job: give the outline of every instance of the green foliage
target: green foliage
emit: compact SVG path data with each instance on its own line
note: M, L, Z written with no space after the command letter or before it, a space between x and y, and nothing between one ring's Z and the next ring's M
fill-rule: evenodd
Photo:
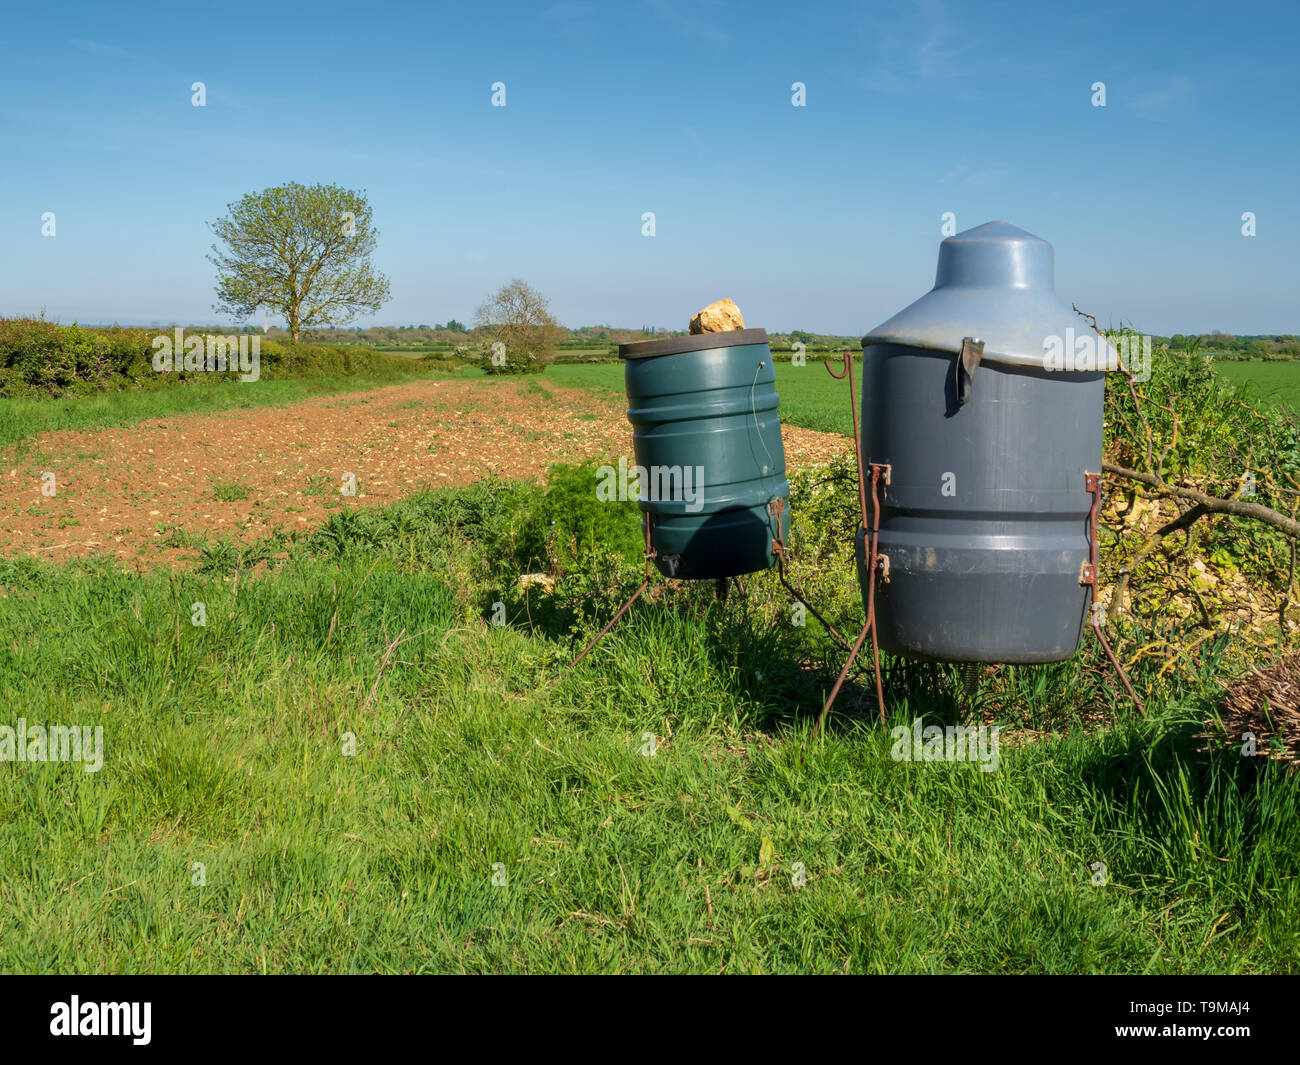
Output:
M249 497L251 491L247 485L236 481L230 481L218 479L213 482L213 495L216 500L225 502L245 500Z
M860 503L856 466L851 448L824 464L808 467L790 476L791 493L789 500L792 517L792 544L806 557L817 560L852 556L855 535L860 525Z
M378 241L372 211L364 192L319 183L309 186L292 182L246 195L228 206L229 214L211 224L220 244L214 244L209 259L218 269L216 310L244 319L263 306L285 317L292 340L299 340L303 328L344 325L362 311L377 312L389 298L389 280L369 261Z
M40 319L0 319L0 398L84 395L112 391L174 387L180 385L227 383L240 380L238 368L158 371L154 368L155 340L161 337L173 343L174 329L112 328L90 329L76 324L65 326ZM318 378L360 375L395 379L411 372L410 364L378 353L352 348L269 340L258 337L259 380ZM201 330L189 329L187 336L206 335Z
M475 341L483 349L482 368L489 374L541 373L554 358L556 348L564 333L551 314L546 298L517 278L504 286L481 306L477 312L478 326Z
M1294 519L1300 506L1300 431L1287 411L1254 403L1248 386L1232 384L1218 373L1212 359L1199 351L1199 338L1187 338L1183 347L1154 351L1149 381L1131 384L1122 374L1108 375L1105 408L1107 461L1213 497L1250 501ZM1201 517L1188 532L1163 540L1156 551L1146 541L1155 526L1144 529L1113 520L1103 537L1103 575L1132 570L1128 588L1132 609L1120 619L1121 643L1159 654L1172 666L1244 607L1260 618L1274 617L1271 631L1233 621L1232 660L1255 659L1277 646L1281 613L1290 602L1292 541L1281 531L1251 517L1219 514ZM1220 578L1238 574L1250 582L1249 602L1243 604L1234 587L1219 588ZM1159 525L1193 506L1189 500L1165 501ZM1188 573L1191 564L1211 564L1216 572L1200 582ZM1134 496L1152 494L1148 488L1121 479L1115 483ZM1175 602L1194 605L1193 611L1170 609Z
M76 325L64 326L38 318L0 319L0 397L10 397L82 393L147 385L153 376L150 343L155 333L144 329L111 328L91 330Z
M1171 350L1213 355L1218 360L1262 359L1270 361L1295 359L1300 358L1300 336L1283 334L1238 336L1215 331L1209 334L1189 335L1175 334L1166 342ZM1154 338L1158 343L1163 338Z
M596 498L600 464L593 461L579 465L555 464L549 470L545 492L538 504L531 509L523 525L514 558L521 566L541 568L557 574L576 568L580 569L610 555L633 562L643 557L644 542L639 509L634 501L602 500Z

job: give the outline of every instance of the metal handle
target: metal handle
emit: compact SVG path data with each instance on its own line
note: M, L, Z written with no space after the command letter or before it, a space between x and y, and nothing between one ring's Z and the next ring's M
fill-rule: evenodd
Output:
M984 342L976 338L968 337L963 338L961 353L956 365L957 383L957 400L959 406L964 406L970 398L973 384L973 376L980 362L984 348Z

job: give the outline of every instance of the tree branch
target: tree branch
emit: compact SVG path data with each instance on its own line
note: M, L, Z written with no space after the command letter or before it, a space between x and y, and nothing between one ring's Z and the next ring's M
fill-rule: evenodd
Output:
M1149 474L1110 463L1103 463L1103 469L1106 473L1144 484L1165 495L1188 500L1203 506L1206 512L1227 514L1255 519L1278 529L1291 537L1300 537L1300 523L1277 511L1259 504L1236 499L1226 499L1213 496L1195 489L1169 484L1153 474Z

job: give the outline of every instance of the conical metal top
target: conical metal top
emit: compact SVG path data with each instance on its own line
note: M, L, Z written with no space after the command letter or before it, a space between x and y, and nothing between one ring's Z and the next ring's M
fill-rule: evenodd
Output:
M1049 369L1114 370L1119 367L1117 352L1108 341L1094 335L1090 326L1054 293L1054 252L1050 243L1006 222L992 221L945 239L940 248L934 289L866 335L862 344L890 343L960 354L964 337L984 340L983 360ZM1095 357L1077 360L1070 358L1068 367L1052 360L1063 351L1076 352L1076 338L1091 337Z

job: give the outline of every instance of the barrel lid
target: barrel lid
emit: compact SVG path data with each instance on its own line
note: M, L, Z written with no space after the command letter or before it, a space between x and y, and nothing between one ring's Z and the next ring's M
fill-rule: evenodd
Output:
M766 329L760 328L714 332L619 344L618 351L620 358L632 359L674 354L708 349L768 343Z
M934 289L865 335L862 345L889 343L960 354L965 337L984 341L982 360L1046 369L1071 370L1118 370L1118 354L1110 341L1099 335L1054 293L1054 252L1050 243L1008 223L994 220L941 241ZM1090 357L1077 355L1076 338L1092 336Z

